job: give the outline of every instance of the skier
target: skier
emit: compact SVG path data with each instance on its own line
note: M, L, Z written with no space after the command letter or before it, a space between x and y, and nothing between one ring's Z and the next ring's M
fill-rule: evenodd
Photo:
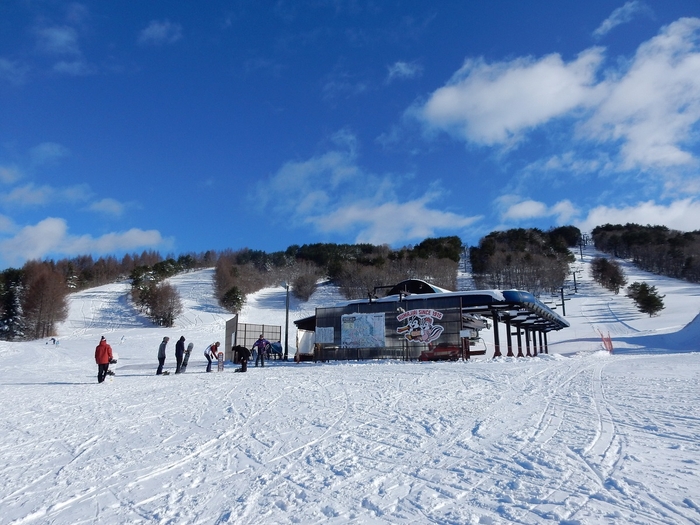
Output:
M264 366L264 353L269 343L264 337L262 333L258 339L253 345L253 350L257 350L257 353L255 361L255 366L258 366L259 359L263 368Z
M111 346L106 341L105 337L103 335L95 351L95 359L98 366L98 376L97 374L98 383L104 382L108 370L109 364L113 357Z
M213 343L206 347L205 352L204 350L204 355L207 359L208 363L207 367L206 372L211 372L212 363L212 359L217 359L217 355L219 346L220 346L220 342L216 341L218 342Z
M158 353L158 357L159 365L156 372L156 375L161 375L163 372L163 367L165 362L166 356L166 347L170 337L165 336L163 339L159 347Z
M194 345L191 341L187 347L187 348L184 353L184 359L182 363L181 369L180 371L184 373L187 367L188 361Z
M180 374L181 370L185 348L184 347L185 338L186 337L182 336L177 342L175 348L176 365L176 369L175 374Z

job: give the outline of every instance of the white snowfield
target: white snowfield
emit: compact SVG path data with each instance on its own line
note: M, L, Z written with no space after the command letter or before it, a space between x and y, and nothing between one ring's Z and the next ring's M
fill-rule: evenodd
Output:
M72 295L69 319L60 327L59 342L0 343L0 395L4 402L0 424L0 524L223 524L502 524L507 523L612 524L700 524L700 355L698 351L700 286L649 275L624 265L630 282L644 279L665 294L666 309L656 318L639 314L628 297L611 295L590 281L587 268L594 251L588 252L577 276L578 293L566 297L566 316L572 327L550 335L550 353L533 358L491 358L493 346L487 331L488 358L452 363L386 362L307 363L273 362L240 375L229 362L223 372L205 373L204 346L224 337L224 322L231 316L217 306L211 292L211 269L173 277L187 309L172 329L155 328L134 310L127 299L128 284L107 285ZM285 291L280 286L249 297L242 321L284 325ZM119 356L114 376L97 385L94 348L103 334ZM292 300L291 320L311 314L315 306L340 301L331 286L323 286L308 304ZM174 376L174 342L182 335L196 345L186 373ZM155 376L157 347L164 335L170 336L166 366L172 375ZM604 353L598 331L611 335L616 353Z

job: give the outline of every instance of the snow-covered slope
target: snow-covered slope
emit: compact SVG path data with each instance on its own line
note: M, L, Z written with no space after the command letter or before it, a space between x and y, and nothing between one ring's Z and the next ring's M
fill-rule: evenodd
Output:
M566 315L573 327L550 335L550 354L533 358L481 359L466 363L355 362L328 364L277 362L238 375L228 366L223 373L204 373L203 346L222 337L228 314L217 306L211 294L211 269L173 277L186 308L172 329L155 328L129 306L124 282L73 294L69 318L60 328L58 346L44 341L0 344L0 394L6 402L0 422L0 524L153 523L442 523L446 524L555 523L700 523L700 418L696 416L698 400L700 286L652 276L626 266L629 281L644 280L658 287L668 307L654 319L637 313L629 299L604 292L588 278L586 268L594 252L588 252L577 277L578 294L567 296ZM285 290L279 286L251 296L241 316L243 322L284 325ZM155 377L157 347L164 334L171 337L166 368L173 368L174 341L183 334L196 348L186 374ZM93 349L103 334L119 355L115 377L97 385ZM326 285L307 304L291 299L291 320L313 314L314 307L340 301L333 287ZM612 336L615 355L602 352L599 331ZM492 338L485 332L485 342L492 352Z

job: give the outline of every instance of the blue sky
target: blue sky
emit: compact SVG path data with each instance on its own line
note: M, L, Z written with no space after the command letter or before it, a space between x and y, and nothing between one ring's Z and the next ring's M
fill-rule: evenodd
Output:
M294 244L321 242L388 244L398 248L432 236L457 235L470 245L495 229L573 224L585 231L606 222L660 224L684 231L700 230L700 3L695 0L570 1L566 0L466 2L330 0L118 2L114 1L4 0L0 4L0 268L18 266L28 259L113 255L156 249L165 255L246 247L276 252Z

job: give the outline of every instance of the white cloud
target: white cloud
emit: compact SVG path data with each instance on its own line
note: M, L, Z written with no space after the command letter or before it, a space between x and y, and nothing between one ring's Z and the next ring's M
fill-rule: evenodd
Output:
M335 232L355 236L356 242L392 243L424 238L445 230L454 232L464 228L476 221L478 217L465 217L445 210L445 196L428 182L424 184L423 196L400 198L400 187L401 177L391 176L380 177L364 172L356 163L356 138L345 129L333 136L334 143L345 148L330 151L307 160L288 162L265 184L261 184L256 198L262 207L271 208L276 214L287 218L290 226L305 227L312 224L318 232L329 233Z
M440 209L438 196L427 195L422 198L405 202L392 201L379 203L371 199L341 206L325 214L307 218L307 222L315 225L318 231L329 233L355 231L355 241L359 243L384 244L393 244L435 236L441 231L459 232L480 219L480 217L466 217Z
M96 212L108 215L116 216L120 216L124 213L125 209L125 205L114 199L110 198L106 198L101 200L90 205L89 209Z
M51 197L55 194L55 190L51 187L46 185L38 186L30 183L26 185L14 188L8 192L0 194L0 200L4 203L24 207L28 207L42 205L50 201Z
M117 252L122 252L142 248L151 248L162 245L167 246L171 244L171 240L164 239L157 230L144 230L133 228L125 232L111 233L103 235L97 238L88 235L69 239L68 245L72 254L91 253L107 254Z
M503 219L508 220L517 220L515 221L526 219L539 218L548 215L548 208L544 203L532 200L525 200L512 205L502 214Z
M538 60L524 58L502 63L489 64L482 60L467 60L461 69L455 73L447 85L435 91L424 106L414 110L419 118L429 127L447 131L470 142L486 145L493 145L508 142L527 130L540 125L580 107L592 105L596 101L595 73L603 58L602 48L593 48L581 53L573 62L565 63L558 54L551 54Z
M609 17L601 23L599 27L592 33L595 38L601 38L617 26L628 22L632 20L634 16L640 13L645 13L649 14L651 10L646 4L638 0L633 0L625 3L622 7L615 9Z
M65 147L60 144L52 142L45 142L33 147L30 151L30 156L32 167L42 166L48 164L52 164L57 161L70 155L70 151Z
M47 218L32 226L27 226L18 231L13 237L0 241L0 250L5 256L6 262L13 264L20 264L31 259L39 259L49 256L63 256L68 257L83 254L105 254L132 250L146 247L150 248L169 243L155 230L148 230L132 229L125 232L107 234L96 238L89 235L75 236L69 234L66 220L58 218Z
M73 203L84 202L90 198L92 194L88 186L83 184L79 185L61 188L57 188L47 185L38 186L32 183L16 187L5 193L0 193L0 202L18 207L30 207L41 206L53 201L64 203Z
M328 203L332 198L331 194L339 189L345 182L349 183L353 178L358 179L361 175L358 168L354 164L353 154L345 151L331 151L304 161L295 161L286 163L275 175L271 180L269 188L262 193L261 198L276 196L283 198L283 202L290 207L294 207L297 212L309 213L316 207ZM314 188L310 193L309 188ZM266 195L265 191L271 192Z
M364 81L351 78L351 76L346 74L338 74L323 84L322 89L324 99L329 100L340 97L345 98L360 95L368 91L369 87L368 83Z
M9 233L16 230L16 227L13 220L11 218L4 215L0 215L0 233Z
M14 183L21 178L21 173L19 169L15 166L0 166L0 182L8 184Z
M148 26L141 31L138 37L138 43L143 45L150 44L154 45L173 44L182 38L182 25L170 22L169 20L160 21L152 20Z
M520 197L513 195L505 195L496 200L497 206L502 210L501 215L503 221L520 221L550 217L555 217L557 224L567 224L578 212L575 206L568 200L563 200L556 203L550 207L542 202L529 199L521 201Z
M419 63L413 62L398 61L387 67L388 71L387 82L388 83L396 79L407 79L414 78L421 75L423 71L423 67Z
M95 68L83 60L68 61L60 61L54 64L53 69L54 72L73 76L84 76L93 74L95 72Z
M410 108L407 113L420 119L429 130L442 130L468 142L481 145L510 145L530 130L562 117L574 117L579 121L570 133L575 145L594 144L610 148L615 170L656 170L670 174L670 169L697 166L697 159L688 147L699 140L693 132L700 121L700 18L683 18L663 28L656 37L640 45L634 57L628 62L605 71L603 81L599 79L604 50L597 47L586 50L574 61L566 63L556 54L537 59L525 58L487 65L483 60L468 60L446 85L432 93L426 103Z
M526 171L530 172L539 171L545 172L552 171L562 171L574 174L582 174L593 173L608 170L611 168L609 160L603 155L599 155L595 158L583 158L578 156L576 152L572 151L568 151L561 154L552 156L527 166Z
M87 184L80 184L72 186L54 189L54 198L63 203L79 203L87 201L93 197L93 192Z
M570 223L571 219L578 215L578 209L569 200L565 199L566 200L560 201L550 208L551 215L556 216L556 221L558 225L562 225Z
M650 224L655 225L661 225L680 231L693 231L700 230L700 202L689 198L675 201L667 205L658 204L653 201L641 202L633 206L619 207L599 206L589 211L586 219L576 225L583 231L591 231L594 227L606 224L619 224L634 223L644 225Z
M20 85L25 82L29 67L20 63L0 57L0 79L4 79L15 85Z
M55 26L36 29L35 34L37 42L37 49L44 54L56 56L57 60L52 67L52 72L73 76L83 76L95 73L96 68L88 63L84 58L78 42L79 36L75 28L68 26ZM85 10L76 5L74 10L68 9L75 14L68 15L71 20L78 21L83 19Z
M700 19L685 18L675 22L662 30L659 35L640 46L629 68L622 76L604 82L608 94L597 107L592 118L579 128L591 139L611 143L620 143L621 169L648 168L661 168L696 164L696 160L691 153L682 147L692 139L691 130L700 120Z
M13 263L20 263L30 259L37 259L41 258L63 244L67 233L67 226L64 220L53 218L48 218L33 226L28 226L21 229L14 237L0 241L0 249L5 253L8 260Z
M36 30L37 46L40 51L50 54L61 55L80 55L80 49L78 43L78 34L74 28L66 26L57 26L53 27L41 28Z

